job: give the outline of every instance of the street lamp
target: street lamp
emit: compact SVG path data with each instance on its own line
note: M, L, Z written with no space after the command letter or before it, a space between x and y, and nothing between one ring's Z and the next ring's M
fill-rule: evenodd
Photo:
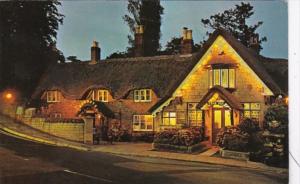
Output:
M5 98L8 100L12 99L13 96L12 93L9 92L5 94Z

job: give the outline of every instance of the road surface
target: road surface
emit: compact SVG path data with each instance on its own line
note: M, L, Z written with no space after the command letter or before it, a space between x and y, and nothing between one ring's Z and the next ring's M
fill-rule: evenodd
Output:
M185 184L189 183L202 184L264 184L262 183L271 184L288 183L287 175L235 167L231 167L190 162L178 161L163 159L158 159L139 157L129 157L113 155L97 152L87 152L74 150L66 148L45 145L12 137L0 131L0 184L91 184L107 184L111 183L128 184Z

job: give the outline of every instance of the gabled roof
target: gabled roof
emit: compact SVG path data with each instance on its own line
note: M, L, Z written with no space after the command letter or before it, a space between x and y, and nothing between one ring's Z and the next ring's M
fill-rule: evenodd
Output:
M109 90L116 99L124 97L132 89L151 88L161 100L148 111L152 112L172 96L174 92L187 76L206 52L220 34L227 41L259 77L274 94L280 94L282 91L269 75L260 61L264 58L258 55L250 49L247 48L233 37L230 33L222 29L218 29L213 33L197 53L188 55L173 55L165 56L143 57L116 59L101 60L99 63L91 65L89 62L68 63L56 64L50 68L43 76L32 97L35 99L40 98L41 94L46 90L60 90L65 97L73 99L81 99L88 89L95 88L105 88Z
M218 93L223 100L232 108L239 110L242 110L243 108L240 101L239 100L235 98L236 97L224 88L220 86L215 86L211 88L203 97L197 106L198 109L202 108L215 93Z

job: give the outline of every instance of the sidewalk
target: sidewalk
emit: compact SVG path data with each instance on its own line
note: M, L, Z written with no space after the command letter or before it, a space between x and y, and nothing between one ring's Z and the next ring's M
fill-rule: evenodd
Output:
M145 157L160 158L177 160L186 161L206 163L212 164L216 164L229 166L242 167L267 171L279 173L288 173L288 169L285 169L267 166L261 163L248 161L243 161L231 159L227 159L216 157L210 156L216 151L211 149L210 149L202 153L188 154L171 152L153 151L151 143L134 143L116 142L111 145L106 143L105 144L88 146L80 143L70 141L47 134L21 123L18 123L11 119L0 114L0 129L13 135L19 137L46 144L71 148L84 151L90 151L101 152L120 155Z
M93 146L92 150L120 155L133 156L149 157L156 158L161 158L177 160L186 161L197 162L222 165L239 167L243 167L279 173L287 173L288 169L277 168L275 167L270 167L264 164L256 162L236 160L232 159L226 159L217 157L213 157L209 156L211 150L208 150L202 153L190 154L170 152L154 151L152 149L152 145L148 143L115 143L114 145L100 146Z

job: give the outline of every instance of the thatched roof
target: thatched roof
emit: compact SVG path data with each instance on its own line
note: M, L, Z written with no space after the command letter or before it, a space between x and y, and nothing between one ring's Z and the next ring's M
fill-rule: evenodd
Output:
M53 90L57 89L61 90L64 96L74 99L81 99L88 89L97 88L106 88L111 92L114 98L123 98L128 92L130 90L142 88L151 88L159 97L163 97L169 94L174 85L176 85L178 80L184 78L198 60L194 55L172 55L170 56L140 57L135 58L115 59L103 60L96 64L91 65L87 62L57 64L52 67L45 73L33 95L33 98L39 98L43 91L48 90Z
M212 34L200 50L199 52L189 55L174 55L164 56L144 57L113 59L102 60L98 63L92 65L88 62L68 63L57 64L51 67L44 75L41 80L32 97L35 99L40 97L45 90L53 90L57 89L61 91L65 97L73 99L82 99L87 91L94 88L105 88L109 90L115 99L123 98L130 90L144 88L151 88L158 96L161 100L149 110L151 112L161 105L164 101L168 99L197 63L218 36L222 35L225 39L237 52L270 89L276 94L281 94L282 91L267 72L261 60L267 60L263 57L258 55L254 52L246 47L238 41L230 34L226 30L219 29Z

